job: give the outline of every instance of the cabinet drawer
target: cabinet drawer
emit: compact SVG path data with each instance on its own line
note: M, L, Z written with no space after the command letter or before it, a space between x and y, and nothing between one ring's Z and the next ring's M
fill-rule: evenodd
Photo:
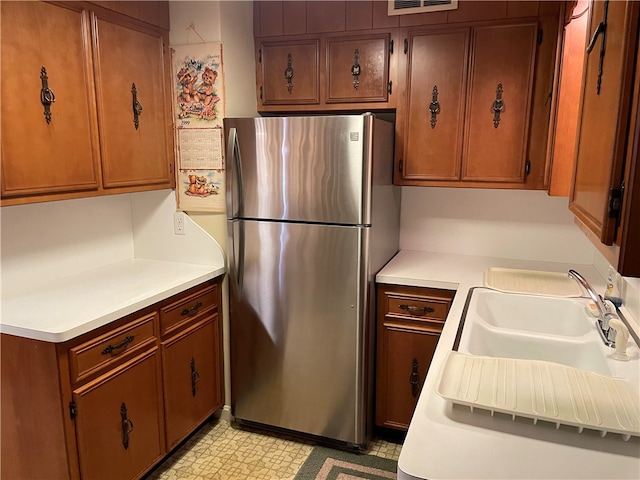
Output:
M409 297L403 296L389 295L388 302L388 313L392 315L407 316L414 318L425 318L425 319L445 321L450 305L450 301L436 299Z
M179 298L174 302L167 305L161 308L160 313L161 334L164 336L196 318L203 313L210 313L217 310L217 285L212 285L189 295Z
M91 340L71 349L69 353L69 358L71 370L71 379L72 383L82 380L95 373L112 367L117 363L121 363L125 358L129 358L155 343L154 321L157 314L154 312L139 318L119 328Z

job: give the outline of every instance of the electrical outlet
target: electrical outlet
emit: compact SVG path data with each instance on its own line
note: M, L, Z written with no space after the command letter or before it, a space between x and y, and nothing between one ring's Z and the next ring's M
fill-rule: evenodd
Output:
M174 213L174 234L179 235L185 235L185 213L180 211L178 211Z

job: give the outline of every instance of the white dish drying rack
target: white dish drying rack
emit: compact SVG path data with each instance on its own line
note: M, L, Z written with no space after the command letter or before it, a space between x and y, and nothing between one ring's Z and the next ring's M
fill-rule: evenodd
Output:
M546 361L528 360L467 355L451 351L442 370L437 390L440 396L455 403L481 409L508 414L513 418L522 417L533 419L534 424L540 420L555 423L557 429L562 425L575 426L580 434L585 428L599 431L602 438L608 433L620 434L626 442L632 436L640 436L640 392L636 386L624 379L601 375L588 371Z

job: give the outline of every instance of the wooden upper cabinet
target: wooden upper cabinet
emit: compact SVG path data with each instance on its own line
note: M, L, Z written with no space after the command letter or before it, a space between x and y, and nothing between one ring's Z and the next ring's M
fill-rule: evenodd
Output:
M1 59L2 79L1 86L2 124L2 199L48 194L97 190L99 182L99 153L96 132L95 107L88 12L81 6L72 4L64 6L35 2L1 2L2 54ZM49 122L46 117L43 102L48 97L51 101ZM50 90L43 94L43 81Z
M461 180L516 183L524 182L529 123L538 28L537 23L512 25L480 27L473 28L469 90L466 113L466 122Z
M409 64L407 69L405 102L404 107L405 142L402 156L404 163L402 170L397 172L405 179L420 180L457 180L459 176L462 147L462 132L466 91L469 29L456 29L452 30L420 31L411 32L408 37L408 50Z
M261 69L261 76L262 82L260 86L259 99L263 105L316 105L320 102L319 75L319 40L315 39L277 42L264 41L260 44L258 64Z
M100 139L102 151L103 184L105 188L157 184L171 185L173 173L170 169L170 156L172 152L170 140L171 130L170 110L167 97L170 87L166 81L165 67L166 41L165 35L160 31L121 25L108 18L102 18L96 14L93 20L95 43L96 86L99 109Z
M326 39L326 63L327 67L326 88L326 103L371 102L386 102L388 98L389 66L389 50L390 34L379 34L356 37L331 37Z
M591 7L588 32L592 48L586 59L580 111L576 159L569 208L582 223L605 245L613 245L621 203L621 188L625 158L632 95L633 75L637 44L639 3L632 1L594 1ZM596 35L597 27L606 20L606 43L604 34Z
M402 138L397 147L398 164L395 173L395 183L410 185L451 185L464 186L464 182L473 182L473 186L508 184L512 186L524 184L536 53L537 23L527 23L459 28L413 30L409 32L406 73L403 87L405 91L404 102L398 110L398 129Z

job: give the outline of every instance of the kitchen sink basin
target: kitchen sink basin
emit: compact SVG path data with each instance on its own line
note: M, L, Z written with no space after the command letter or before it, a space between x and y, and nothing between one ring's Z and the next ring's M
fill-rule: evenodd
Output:
M613 349L604 345L595 325L596 319L585 311L590 299L543 296L509 293L479 287L470 290L454 349L460 353L478 356L497 357L526 360L539 360L556 363L604 375L626 378L636 384L640 384L640 372L638 356L638 345L629 337L628 353L634 360L623 362L612 359Z
M581 336L592 330L593 324L584 312L588 301L582 298L560 298L546 297L534 295L508 294L487 289L476 289L471 300L470 310L489 325L496 327L522 331L552 334L564 336Z

